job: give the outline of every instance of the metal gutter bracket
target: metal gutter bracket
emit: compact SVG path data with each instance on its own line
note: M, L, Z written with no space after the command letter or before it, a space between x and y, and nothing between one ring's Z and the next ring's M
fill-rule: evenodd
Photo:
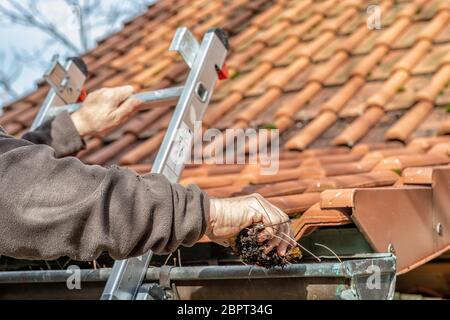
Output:
M394 255L384 257L381 257L375 260L371 259L361 260L346 264L346 271L351 279L351 292L343 292L342 298L347 299L352 296L358 300L394 300L396 277L396 260Z

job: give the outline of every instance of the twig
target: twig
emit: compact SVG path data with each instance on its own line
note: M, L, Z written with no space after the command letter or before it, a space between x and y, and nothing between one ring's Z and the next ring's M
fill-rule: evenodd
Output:
M290 239L294 241L295 241L295 242L300 248L308 253L320 262L323 261L318 256L314 254L306 248L300 244L297 240L294 239L289 235L285 233L281 233L286 236Z
M166 266L168 263L173 254L173 252L171 253L170 254L165 261L163 265L164 266Z
M340 263L342 263L342 261L336 253L330 248L322 244L316 243L315 244L315 245L320 247L324 248L329 251L337 258Z
M181 252L178 248L178 256L179 266L182 267Z
M294 245L285 239L279 236L275 235L274 237L281 240L282 241L283 241L289 245L291 246ZM294 246L296 246L298 244L296 241Z
M65 269L72 260L69 258L64 264L62 268L63 269Z
M63 270L63 268L58 260L55 260L55 261L60 269Z
M250 280L252 279L250 278L255 266L253 265L251 265L250 268L248 275L249 278L247 279Z

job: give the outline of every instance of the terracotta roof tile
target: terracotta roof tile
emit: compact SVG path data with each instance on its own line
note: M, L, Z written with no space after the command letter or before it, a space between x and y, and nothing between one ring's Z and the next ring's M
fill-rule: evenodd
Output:
M431 184L432 182L432 178L433 168L431 167L417 167L415 168L408 168L403 171L402 175L404 179L404 183L407 184L416 185Z
M300 217L292 221L291 225L294 231L295 237L298 240L303 237L311 233L320 227L324 227L341 226L348 225L352 223L348 213L341 209L324 210L320 207L320 203L317 203L312 206Z
M441 143L432 147L428 152L430 154L438 154L443 155L450 156L450 152L449 154L450 148L450 144L448 143Z
M426 76L417 76L410 79L390 100L383 108L387 111L392 111L408 109L417 101L417 93L421 90L428 85L430 80L428 75Z
M354 76L334 95L326 102L321 106L321 110L329 110L334 112L339 113L354 94L361 88L364 83L364 79L359 76Z
M408 14L404 14L404 12L400 12L398 15L398 20L391 26L387 29L382 34L375 42L375 47L380 45L389 47L392 46L395 41L406 29L411 23L412 17ZM411 4L410 7L407 7L406 10L413 10L417 8L416 4Z
M24 129L24 126L22 124L15 122L10 122L5 125L3 125L3 128L10 134L14 136L15 135L20 132Z
M371 128L382 118L384 114L383 110L377 107L370 108L346 129L346 130L333 140L333 145L347 145L352 146Z
M434 20L429 24L418 34L417 39L418 41L424 40L433 41L434 39L447 24L450 17L450 12L447 10L440 10L436 17L432 19Z
M449 134L450 134L450 117L447 117L447 118L441 125L438 130L439 130L438 133L442 135Z
M302 130L300 134L297 135L286 143L286 148L290 149L303 150L307 148L311 143L313 141L336 121L337 117L335 113L328 111L324 111L310 123L308 124L306 128Z
M272 203L277 206L291 216L295 216L309 209L310 207L319 202L320 198L320 193L307 193L305 194L292 195L269 198L268 200Z
M322 192L320 199L320 206L322 209L341 208L351 208L353 203L354 190L350 189L349 190L341 189L337 189L335 190L331 190Z
M372 96L367 99L367 106L371 107L372 106L383 108L387 103L405 84L410 78L409 73L404 70L399 70L392 75L384 84L381 88L380 92L378 92Z
M102 41L98 47L84 56L93 74L86 85L90 88L131 84L139 91L170 86L183 82L187 74L187 67L175 54L166 52L177 26L187 26L199 35L211 27L223 27L230 33L231 53L227 61L230 71L230 79L219 84L203 123L204 127L221 129L267 126L279 128L281 149L278 175L263 176L258 165L207 165L189 166L183 174L182 183L197 183L213 197L232 197L258 192L290 214L298 238L323 226L338 226L352 223L350 214L358 211L358 190L373 190L375 196L382 192L409 192L410 188L429 188L418 191L426 193L436 187L437 168L448 168L450 152L450 136L433 136L437 134L450 134L450 119L445 109L450 103L450 56L449 52L450 11L449 2L443 0L379 1L383 16L381 31L367 28L366 2L347 0L302 1L284 0L194 1L187 6L185 2L161 0L142 15L127 23L122 31ZM167 107L140 112L126 124L103 137L94 137L87 141L87 148L77 156L84 162L103 165L120 164L143 175L151 169L151 162L165 134L172 108ZM48 90L47 85L40 85L39 89L8 107L0 118L0 124L12 134L18 135L30 125ZM371 208L371 204L365 203L365 208Z

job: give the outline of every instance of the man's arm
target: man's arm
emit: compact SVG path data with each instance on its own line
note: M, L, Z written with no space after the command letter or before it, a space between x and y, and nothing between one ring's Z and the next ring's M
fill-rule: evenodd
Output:
M85 147L84 141L74 124L69 114L65 112L60 114L54 119L46 122L35 131L27 133L22 138L36 144L40 144L47 145L54 149L57 157L59 158L67 156L74 155Z
M171 184L161 175L138 176L133 172L116 167L108 169L97 166L87 166L75 158L57 159L54 150L47 146L37 145L0 134L0 170L2 177L0 188L0 224L2 228L0 235L0 254L17 258L30 259L52 259L62 256L68 256L76 260L93 260L103 252L108 252L115 260L143 254L151 249L159 254L171 252L181 245L193 245L206 231L209 214L209 201L206 195L194 186L187 188Z
M55 151L58 158L75 154L85 147L84 137L92 135L98 136L110 131L121 125L137 112L140 101L131 97L134 92L133 87L129 86L114 88L107 88L98 90L89 95L84 103L82 108L73 114L63 113L59 115L54 119L46 122L35 131L25 134L22 138L36 144L43 144L52 147Z

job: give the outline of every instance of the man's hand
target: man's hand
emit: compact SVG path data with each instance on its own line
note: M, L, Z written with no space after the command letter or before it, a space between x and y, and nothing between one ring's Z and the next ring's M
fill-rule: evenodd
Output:
M288 248L294 243L290 238L292 233L290 228L289 217L279 209L271 204L259 194L237 198L227 199L211 199L210 219L206 234L211 240L222 244L235 237L244 229L257 224L263 224L265 228L260 235L260 241L263 242L269 240L266 252L270 252L273 248L277 247L277 251L280 256L284 256Z
M79 133L82 137L94 135L97 136L114 129L122 124L137 112L139 106L142 102L132 97L134 90L132 86L125 86L123 87L101 89L90 94L85 100L81 109L71 115L72 119Z

